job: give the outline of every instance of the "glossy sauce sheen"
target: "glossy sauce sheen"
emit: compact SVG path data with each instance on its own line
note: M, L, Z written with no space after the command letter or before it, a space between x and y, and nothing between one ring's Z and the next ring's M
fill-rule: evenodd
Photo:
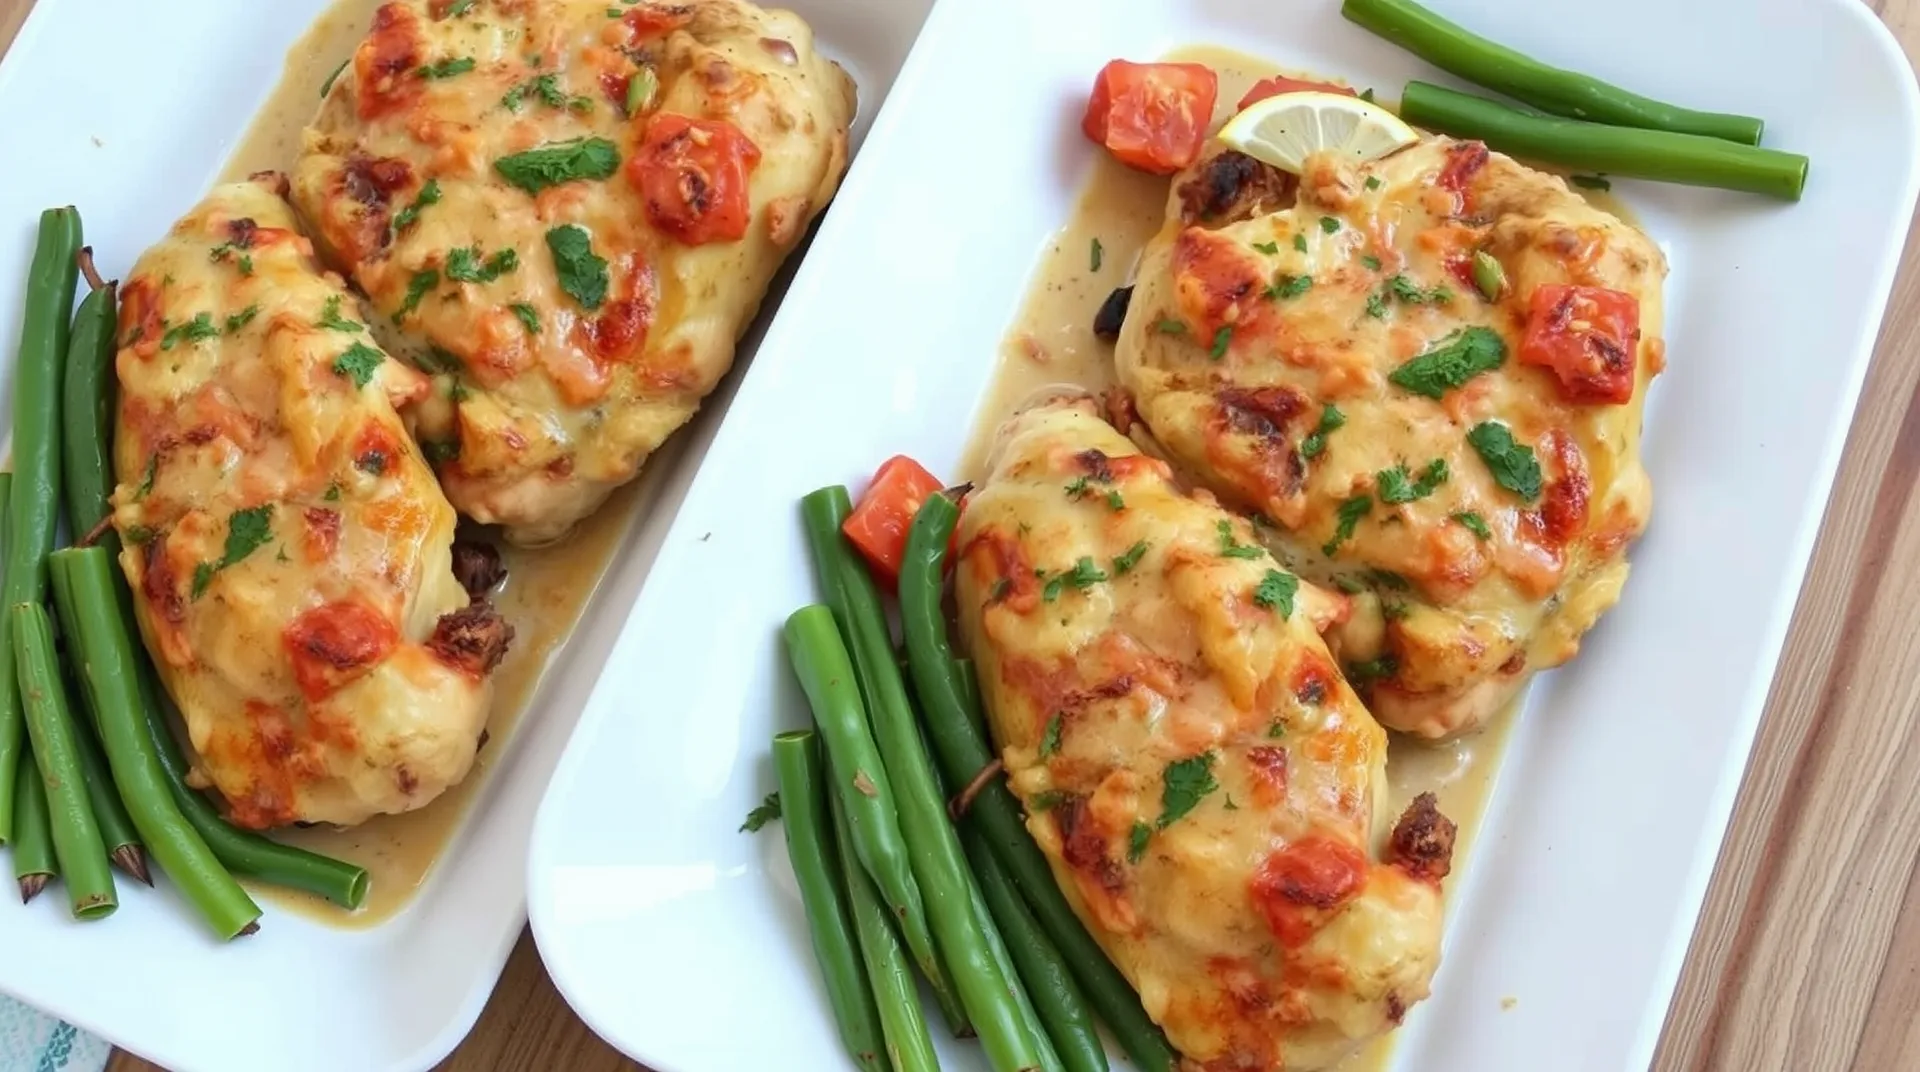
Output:
M1001 424L1038 391L1063 382L1101 391L1115 383L1114 345L1093 335L1093 318L1112 290L1131 281L1141 249L1163 227L1169 180L1125 168L1103 153L1096 153L1092 173L1069 220L1046 249L1033 273L1023 307L1004 340L998 369L981 406L960 476L976 480L984 478L987 453ZM1458 876L1467 865L1514 719L1525 698L1521 694L1475 733L1432 745L1390 733L1384 811L1397 815L1422 791L1437 794L1440 811L1459 824L1452 875ZM1221 120L1253 82L1275 74L1325 80L1323 75L1287 70L1234 50L1201 46L1180 49L1167 58L1206 64L1219 74ZM1366 1072L1385 1067L1397 1036L1388 1034L1339 1065L1341 1072ZM1622 203L1604 191L1576 190L1596 208L1631 224L1634 218ZM1093 243L1100 244L1099 265L1094 267ZM1458 880L1450 876L1445 887L1450 895ZM1435 985L1445 986L1444 966Z
M497 763L512 749L519 722L536 695L545 669L564 648L635 515L645 505L650 489L645 481L625 487L559 545L533 550L501 546L509 578L492 600L517 633L507 656L492 676L495 697L487 726L489 737L467 778L426 808L402 815L382 816L351 829L312 828L275 831L276 839L360 864L371 873L371 891L365 907L350 916L319 898L250 883L254 895L328 924L356 928L375 926L402 910L426 880ZM364 36L380 0L339 0L289 49L283 76L230 156L222 181L233 181L259 170L291 170L303 129L319 107L321 86Z

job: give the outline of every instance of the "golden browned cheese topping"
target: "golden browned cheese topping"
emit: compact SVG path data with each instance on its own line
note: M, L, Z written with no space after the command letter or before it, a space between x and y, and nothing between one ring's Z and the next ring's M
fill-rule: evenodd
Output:
M1275 546L1301 574L1356 595L1354 616L1330 640L1375 715L1388 727L1435 738L1473 727L1504 704L1534 671L1563 663L1618 594L1626 576L1625 549L1646 527L1652 493L1638 454L1644 390L1662 366L1662 254L1640 231L1589 205L1561 182L1475 144L1436 137L1364 166L1323 154L1297 180L1219 147L1174 180L1166 227L1147 248L1117 350L1118 371L1151 434L1184 469L1228 499L1274 523Z
M1029 408L1000 430L985 480L964 504L955 584L962 633L975 659L1009 781L1069 900L1174 1044L1197 1068L1259 1072L1323 1069L1396 1023L1427 991L1438 962L1442 911L1438 885L1451 855L1451 826L1425 797L1387 842L1377 803L1384 786L1385 736L1341 676L1319 632L1348 613L1348 600L1306 584L1260 548L1252 525L1175 486L1165 462L1146 456L1099 418L1090 399L1066 396Z
M323 272L296 226L278 175L217 188L136 264L121 301L114 519L144 638L182 715L201 766L242 826L264 827L300 821L347 824L424 805L467 774L487 715L489 673L511 632L485 605L470 606L449 565L455 515L400 420L395 406L419 399L429 383L376 345L358 303L337 276Z
M329 261L345 270L373 301L380 337L435 380L432 392L410 414L456 508L526 544L556 539L626 480L717 384L779 264L832 195L845 168L855 92L846 74L815 51L810 29L796 17L735 0L630 3L587 0L395 0L378 9L369 33L308 131L294 178L294 196Z

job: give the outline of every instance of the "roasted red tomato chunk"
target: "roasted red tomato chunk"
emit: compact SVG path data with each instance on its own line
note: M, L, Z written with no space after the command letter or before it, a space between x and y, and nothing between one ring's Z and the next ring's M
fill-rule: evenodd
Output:
M1589 404L1625 404L1631 400L1635 386L1636 354L1639 337L1639 304L1634 296L1607 288L1550 284L1539 286L1531 295L1528 323L1519 356L1522 362L1551 369L1558 376L1561 395L1570 402Z
M1259 81L1242 97L1236 106L1237 110L1243 110L1261 100L1287 93L1304 92L1319 92L1350 96L1358 95L1350 87L1329 83L1289 78L1285 76L1273 76Z
M896 584L903 558L909 529L917 512L929 497L942 489L942 483L915 460L897 455L881 466L858 504L843 526L843 532L868 560L877 576L890 587Z
M688 245L737 240L745 235L751 216L748 177L761 158L759 150L750 139L729 121L697 119L670 113L658 113L649 121L643 141L629 167L629 179L643 196L648 220L659 230Z
M1138 64L1117 59L1107 63L1098 76L1083 122L1083 132L1128 166L1158 174L1172 174L1197 160L1210 123L1218 91L1217 77L1212 70L1199 64L1179 63Z

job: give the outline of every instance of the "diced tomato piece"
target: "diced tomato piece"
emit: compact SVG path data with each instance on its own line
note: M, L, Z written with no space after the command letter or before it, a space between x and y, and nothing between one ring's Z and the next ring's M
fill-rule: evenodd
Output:
M1351 96L1358 96L1350 87L1330 83L1289 78L1285 76L1273 76L1259 81L1238 101L1237 110L1244 110L1258 101L1286 93L1303 92L1320 92Z
M1359 849L1349 843L1315 834L1301 839L1270 855L1256 872L1251 884L1252 898L1282 946L1293 949L1308 942L1330 914L1357 894L1365 883L1368 862Z
M945 486L919 463L903 455L891 458L880 467L857 505L843 525L843 533L865 556L876 575L890 589L896 587L910 527L917 512L930 496L939 492ZM949 565L955 557L950 546L948 557Z
M1558 376L1561 395L1566 401L1583 404L1624 404L1631 400L1635 386L1636 352L1639 339L1639 306L1635 296L1607 288L1553 284L1537 286L1530 299L1529 317L1519 356L1523 363L1549 368Z
M643 197L648 218L656 228L689 246L744 237L751 217L749 175L762 157L757 147L739 128L725 120L691 119L681 114L657 113L649 120L641 146L629 165L628 178Z
M1204 65L1185 63L1138 64L1118 59L1109 62L1098 75L1083 121L1083 132L1128 166L1156 174L1171 174L1193 163L1199 155L1210 124L1218 90L1217 75Z

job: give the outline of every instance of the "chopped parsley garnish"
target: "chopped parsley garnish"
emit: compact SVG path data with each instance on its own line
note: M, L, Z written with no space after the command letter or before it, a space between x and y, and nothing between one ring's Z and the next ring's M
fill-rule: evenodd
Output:
M190 595L192 599L196 601L203 596L217 570L213 563L201 562L196 565L192 578Z
M1379 271L1382 267L1382 263L1377 256L1370 254L1366 254L1360 258L1362 265L1371 271Z
M1390 570L1374 568L1366 572L1367 578L1375 585L1379 587L1399 591L1410 591L1412 586L1410 581L1400 574Z
M1100 270L1103 259L1103 251L1101 241L1095 236L1090 242L1090 270L1096 272Z
M351 62L351 56L341 62L324 81L320 91L320 95L323 100L328 96L339 77ZM473 0L468 0L469 4Z
M416 357L415 363L422 371L433 375L458 373L464 368L464 364L458 356L436 345L430 345L425 353Z
M392 321L396 326L416 310L424 296L438 286L441 280L441 272L436 268L427 268L414 273L410 280L402 304L392 317Z
M418 71L421 77L430 80L437 80L449 78L473 71L477 65L473 57L460 57L441 61L420 67Z
M323 496L324 501L334 502L339 501L341 497L341 486L337 483L331 483Z
M577 180L604 180L617 172L621 160L614 142L600 138L587 138L549 144L495 160L495 171L509 183L530 194L536 195L551 187Z
M336 358L332 365L333 372L352 381L357 390L366 386L384 359L382 352L356 340L350 348Z
M1057 807L1067 799L1067 794L1058 790L1047 790L1035 794L1027 803L1027 808L1030 813L1037 814L1049 811Z
M1111 510L1116 512L1124 510L1126 505L1123 497L1120 491L1116 489L1108 491L1106 498L1107 503Z
M225 322L225 330L227 334L234 334L241 330L257 317L260 311L258 303L249 306L237 313L230 315Z
M356 321L344 318L341 314L342 299L341 295L333 295L326 300L321 316L316 326L331 330L358 334L362 329L362 325Z
M1610 181L1602 176L1577 174L1569 176L1569 181L1574 185L1582 189L1601 191L1610 191L1611 186Z
M1089 492L1090 482L1088 477L1080 476L1065 486L1065 492L1068 498L1076 501L1086 496Z
M1219 542L1219 553L1221 557L1239 559L1255 559L1263 556L1266 552L1259 546L1239 543L1234 535L1231 522L1224 519L1215 523Z
M1183 335L1187 333L1187 327L1183 322L1169 318L1163 318L1154 323L1155 330L1159 333L1173 335Z
M1484 541L1491 539L1492 533L1484 518L1478 512L1468 511L1463 511L1451 514L1451 519L1457 522L1476 536L1479 540Z
M538 312L531 304L523 303L515 303L509 307L513 313L520 321L530 335L539 335L541 330L541 323Z
M1392 297L1406 304L1414 305L1427 304L1446 304L1451 302L1454 293L1448 286L1438 285L1430 289L1423 289L1405 274L1396 274L1387 280L1387 287Z
M1376 190L1383 185L1382 181L1376 176L1368 176L1364 183L1366 190Z
M488 283L518 268L517 252L510 248L500 250L483 262L478 245L453 249L448 253L445 268L446 278L455 282L478 283Z
M1312 276L1306 275L1292 276L1283 273L1277 277L1276 281L1265 290L1263 296L1269 300L1278 300L1296 298L1308 292L1313 284Z
M1395 657L1389 654L1363 661L1348 663L1346 667L1346 675L1351 682L1364 683L1392 677L1398 671L1398 663Z
M1304 234L1300 233L1296 233L1293 237L1292 244L1296 251L1303 253L1308 252L1308 243Z
M1128 859L1130 863L1137 864L1145 855L1152 833L1152 829L1142 822L1136 821L1131 828L1129 836Z
M272 505L264 505L234 512L229 518L229 527L222 558L216 563L201 563L196 567L192 585L192 597L197 600L205 591L216 572L238 563L272 539L271 527Z
M1162 810L1156 825L1163 830L1190 812L1208 795L1220 788L1211 771L1216 757L1210 751L1197 756L1169 763L1163 773Z
M523 105L528 96L532 95L551 107L582 112L592 109L592 100L586 97L570 95L561 88L558 74L547 73L516 85L502 99L502 104L510 110L517 112ZM629 103L632 98L632 86L630 82L629 91Z
M1467 439L1485 463L1499 485L1528 503L1537 499L1542 489L1542 472L1532 448L1516 441L1507 426L1498 422L1488 421L1477 425L1467 433Z
M1327 234L1333 234L1338 232L1341 228L1341 223L1337 218L1329 216L1322 216L1319 220L1319 224L1323 232Z
M1044 758L1057 754L1060 748L1064 726L1062 714L1056 712L1050 719L1044 729L1039 749L1039 757Z
M1254 590L1253 601L1259 606L1277 610L1283 619L1290 618L1294 607L1294 599L1298 589L1298 578L1292 574L1269 569Z
M136 546L143 546L153 540L157 534L152 528L142 525L134 525L129 527L125 535L126 542Z
M1442 399L1448 390L1458 388L1478 374L1501 367L1506 357L1506 345L1497 333L1483 325L1458 330L1433 348L1413 358L1389 374L1389 381L1406 390L1435 400Z
M1341 544L1351 539L1358 524L1373 508L1372 495L1362 494L1343 501L1337 509L1335 531L1332 537L1321 549L1328 558L1333 557Z
M1124 552L1113 560L1113 572L1115 576L1123 575L1129 572L1137 565L1147 552L1149 545L1147 541L1142 541L1137 542Z
M456 0L447 8L442 20L455 18L469 11L478 0Z
M1271 256L1279 254L1279 247L1277 243L1269 241L1252 243L1252 248L1263 254Z
M782 817L782 809L780 796L777 791L766 794L760 804L751 809L737 832L756 833L770 822Z
M630 78L624 102L624 111L628 118L634 118L649 105L657 89L657 77L650 68L643 68Z
M1411 608L1407 603L1397 600L1382 600L1381 607L1382 615L1386 620L1395 621L1406 618L1411 612Z
M1324 452L1328 435L1344 426L1346 419L1344 413L1332 404L1325 404L1314 431L1302 440L1299 450L1300 457L1305 460L1311 460Z
M437 179L430 179L421 189L412 203L394 214L390 224L392 232L397 235L414 224L424 209L441 201L442 192Z
M1451 475L1445 458L1434 458L1422 471L1417 478L1413 477L1405 465L1401 464L1377 473L1377 485L1380 501L1390 504L1404 504L1420 500L1432 494Z
M1066 587L1083 590L1108 579L1108 574L1098 568L1090 556L1082 556L1071 569L1058 574L1049 579L1043 589L1043 600L1050 602L1055 601Z
M162 350L171 350L179 341L195 342L218 337L221 331L213 324L211 313L201 312L189 321L168 327L162 337L161 346Z
M1233 328L1231 324L1220 327L1216 332L1209 350L1209 355L1212 360L1219 360L1223 358L1231 343L1233 335Z
M589 232L577 224L567 224L547 231L546 241L553 257L560 287L584 309L591 311L598 309L605 299L609 285L608 262L594 253Z
M1281 719L1277 719L1269 724L1266 733L1266 737L1270 739L1278 739L1284 737L1287 731L1287 725L1285 721Z
M149 455L141 482L136 489L134 499L138 501L145 498L151 491L154 485L160 458L159 453Z

